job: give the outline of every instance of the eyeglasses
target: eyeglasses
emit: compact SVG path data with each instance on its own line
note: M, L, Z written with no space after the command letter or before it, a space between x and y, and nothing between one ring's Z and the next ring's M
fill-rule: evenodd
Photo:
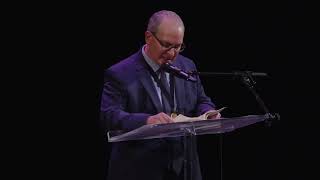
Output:
M159 43L164 50L167 51L171 50L172 48L177 52L182 52L185 48L186 47L184 43L176 45L173 45L169 43L161 41L155 34L156 33L152 32L151 33Z

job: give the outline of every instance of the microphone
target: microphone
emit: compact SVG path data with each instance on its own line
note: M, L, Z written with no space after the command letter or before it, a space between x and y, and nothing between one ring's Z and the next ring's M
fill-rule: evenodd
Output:
M183 79L188 80L186 81L196 82L197 80L196 78L192 76L192 73L188 73L171 64L172 63L166 63L162 65L162 67L166 72L171 73L176 76Z
M270 76L266 73L262 72L243 71L235 71L230 73L230 72L200 72L194 71L190 73L193 74L203 76L224 76L222 77L227 76L245 76L249 75L255 77L268 77Z

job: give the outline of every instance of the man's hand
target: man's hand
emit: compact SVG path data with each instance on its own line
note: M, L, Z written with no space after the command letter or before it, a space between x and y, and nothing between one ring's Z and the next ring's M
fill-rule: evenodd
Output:
M166 114L162 112L155 115L151 116L147 119L147 124L156 124L169 123L173 123L173 119L169 116Z
M208 119L217 119L221 118L221 114L219 113L216 114L208 116Z

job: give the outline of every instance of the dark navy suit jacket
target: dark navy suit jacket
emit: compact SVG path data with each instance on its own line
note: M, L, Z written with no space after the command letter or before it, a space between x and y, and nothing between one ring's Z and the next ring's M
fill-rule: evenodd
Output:
M151 77L149 69L141 50L120 62L112 66L105 71L104 82L101 105L101 117L104 127L107 131L114 130L132 130L146 124L146 121L149 116L162 112L162 107ZM180 161L183 155L182 147L179 141L173 141L165 139L159 139L132 141L112 143L112 149L109 163L108 180L126 180L130 179L149 180L161 180L163 172L168 166L168 162L173 160ZM205 95L205 94L199 78L196 83L187 81L174 76L177 111L187 116L198 116L215 107L210 98ZM196 70L195 64L189 59L179 54L173 64L184 71ZM195 166L196 174L194 179L200 179L201 177L197 154L195 154ZM173 151L174 153L168 153Z

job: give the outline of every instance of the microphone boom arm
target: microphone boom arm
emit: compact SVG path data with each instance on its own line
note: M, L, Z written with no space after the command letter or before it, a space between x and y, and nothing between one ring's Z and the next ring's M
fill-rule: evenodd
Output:
M265 73L261 72L241 71L236 71L231 73L217 72L203 72L191 71L190 73L194 75L205 76L227 76L240 77L242 83L243 82L249 90L254 96L259 105L268 116L268 119L265 121L267 126L270 126L271 124L271 120L280 120L280 115L277 113L270 113L269 109L266 106L264 102L259 95L255 89L254 86L256 83L254 80L253 76L258 77L267 77L269 76Z

